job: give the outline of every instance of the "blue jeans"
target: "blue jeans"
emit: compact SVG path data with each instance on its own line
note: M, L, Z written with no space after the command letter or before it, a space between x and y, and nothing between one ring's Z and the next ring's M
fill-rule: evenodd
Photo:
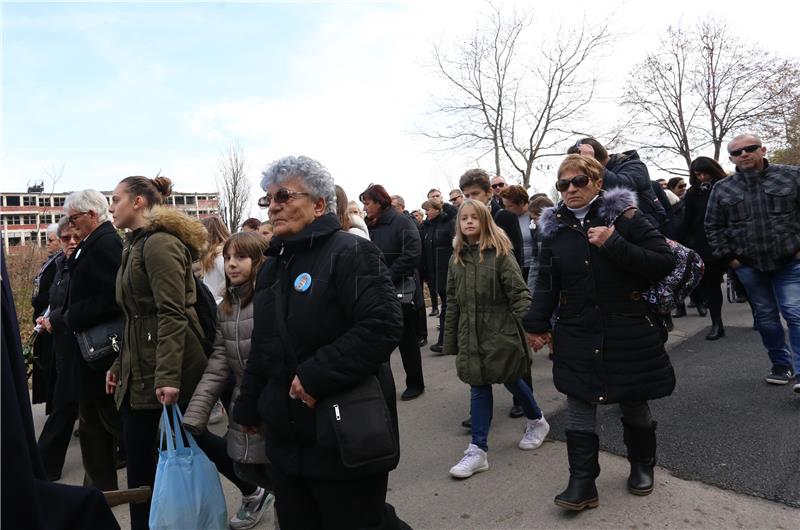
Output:
M488 449L488 436L493 413L493 397L491 385L472 386L471 385L471 411L472 433L472 443L486 452ZM538 419L542 417L542 413L534 398L532 389L521 378L512 383L505 383L504 385L520 403L527 419Z
M779 270L770 272L763 272L748 266L743 265L735 269L736 274L743 285L754 310L754 317L763 342L773 366L793 370L795 374L800 373L800 259L794 259ZM780 319L781 313L787 322L791 347L794 359L792 363L792 353L786 343L785 332Z

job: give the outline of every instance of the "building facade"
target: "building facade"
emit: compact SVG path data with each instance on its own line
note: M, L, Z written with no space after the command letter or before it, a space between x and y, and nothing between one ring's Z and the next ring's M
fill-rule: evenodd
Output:
M12 247L32 245L46 245L46 230L48 225L56 222L64 215L63 208L66 197L72 192L54 193L44 193L42 186L32 186L25 192L0 192L0 227L5 252L13 251ZM194 217L201 218L219 214L219 200L218 193L187 193L174 191L166 200L166 206L177 208ZM102 192L110 203L112 191Z

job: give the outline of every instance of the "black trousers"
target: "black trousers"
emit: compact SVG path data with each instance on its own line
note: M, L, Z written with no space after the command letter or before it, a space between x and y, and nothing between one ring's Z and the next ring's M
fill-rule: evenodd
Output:
M427 284L431 300L431 306L432 310L434 310L438 309L437 292L436 290L432 288L432 286L431 282L426 281L425 283Z
M447 308L447 302L446 289L438 292L439 297L441 298L441 305L439 317L439 331L438 335L437 344L442 345L444 336L445 324L445 316Z
M121 436L121 424L119 415L112 396L103 394L94 396L82 394L79 398L78 410L79 424L79 433L82 461L85 471L84 486L93 486L104 491L114 490L118 489L116 458L118 441Z
M128 455L127 478L129 489L145 486L153 488L158 458L157 452L159 427L162 409L132 410L126 397L120 410L123 424ZM205 430L203 434L194 437L198 446L215 465L220 473L237 486L244 496L252 494L257 487L240 479L234 471L233 463L227 453L227 445L224 439ZM145 503L130 504L131 530L148 530L150 502Z
M721 312L723 300L722 289L721 284L723 280L723 275L728 267L719 261L709 261L705 263L705 270L697 289L695 289L700 291L708 307L712 320L721 320Z
M383 524L388 477L388 473L379 475L347 480L336 480L302 477L290 477L274 467L272 475L275 488L275 504L281 530L354 529L381 528Z
M72 437L75 421L78 416L78 402L61 403L56 400L53 404L53 409L47 417L37 443L37 447L44 466L46 478L51 481L60 480L67 450Z
M403 333L399 344L399 348L404 369L406 373L406 387L414 389L424 389L424 382L422 368L421 355L418 343L417 328L417 324L416 320L418 311L413 304L402 304L403 320Z

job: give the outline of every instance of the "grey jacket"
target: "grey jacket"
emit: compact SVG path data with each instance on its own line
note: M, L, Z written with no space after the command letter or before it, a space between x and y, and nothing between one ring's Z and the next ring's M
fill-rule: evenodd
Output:
M232 371L235 377L236 384L231 401L231 408L228 412L229 428L226 438L228 455L235 461L249 464L264 463L268 462L263 438L259 435L249 435L243 432L241 426L233 421L233 408L239 394L242 377L250 352L253 327L253 306L252 302L245 307L240 306L237 288L232 288L233 302L233 312L229 315L218 309L217 330L214 348L202 378L198 384L184 415L183 425L191 432L199 432L206 427L211 410L221 394Z

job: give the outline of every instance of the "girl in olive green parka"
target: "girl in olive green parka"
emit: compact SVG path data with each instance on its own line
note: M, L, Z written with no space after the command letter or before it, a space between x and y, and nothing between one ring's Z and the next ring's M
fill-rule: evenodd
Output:
M530 366L529 350L519 320L528 310L531 298L507 236L494 222L487 207L475 200L465 200L459 209L453 255L449 265L447 285L448 310L445 322L444 353L456 355L457 376L471 387L472 440L459 463L449 470L454 478L468 478L476 472L488 470L488 436L492 415L492 384L503 384L521 403L527 419L525 433L518 445L521 450L538 449L549 431L549 426L535 400L531 388L522 378Z
M117 301L125 316L122 352L106 376L106 391L114 394L122 419L128 459L127 472L128 488L154 485L159 424L163 405L185 408L204 372L207 362L200 338L202 331L195 308L198 298L191 264L207 243L208 235L200 222L175 209L160 206L171 191L171 182L165 177L148 178L136 176L123 179L114 190L110 210L116 227L129 229L128 240L117 276ZM220 472L235 484L245 498L264 491L237 478L233 470L233 464L227 453L225 440L206 430L195 437L197 444L215 465ZM150 503L131 503L131 529L148 529Z

